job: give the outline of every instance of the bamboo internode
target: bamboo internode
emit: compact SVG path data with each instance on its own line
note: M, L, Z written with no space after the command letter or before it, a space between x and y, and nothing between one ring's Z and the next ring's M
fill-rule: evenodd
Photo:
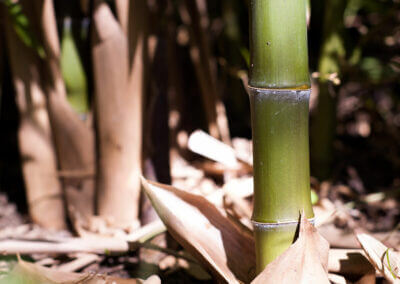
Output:
M310 85L308 69L307 33L306 18L306 4L304 0L287 0L283 1L279 0L253 0L250 9L251 14L250 21L250 39L251 59L249 85L253 87L262 88L290 88L307 87Z

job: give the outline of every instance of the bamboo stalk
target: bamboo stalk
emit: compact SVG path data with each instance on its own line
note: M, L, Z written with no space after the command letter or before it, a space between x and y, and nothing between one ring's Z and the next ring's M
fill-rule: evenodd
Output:
M98 174L96 181L97 191L97 213L115 226L122 227L127 227L137 219L138 213L137 205L139 200L139 194L135 182L131 176L135 171L132 162L132 138L134 138L134 127L129 116L133 107L132 100L128 94L128 45L126 37L105 1L95 1L95 5L93 17L92 42L93 70L95 86L95 97L94 101L96 126L97 128Z
M115 2L116 10L119 22L120 22L120 25L126 35L128 33L129 13L129 9L130 1L128 0L116 0Z
M168 101L170 121L169 125L170 133L170 144L173 149L178 148L178 132L182 125L182 116L184 112L183 100L184 96L182 73L180 65L175 63L178 62L178 53L176 41L177 33L177 26L174 14L175 10L172 1L168 0L166 9L167 21L166 37L167 39L167 63L169 66L169 78L170 90L168 96Z
M293 243L298 225L300 213L304 212L307 218L313 218L310 195L308 129L308 109L310 90L308 67L306 19L306 5L305 0L270 1L254 0L251 4L250 28L251 32L251 62L249 83L252 118L254 163L254 209L252 219L254 226L256 245L257 269L260 273L267 264L271 262Z
M132 154L134 155L133 161L135 169L134 174L136 190L140 195L140 179L143 150L142 142L146 141L143 130L145 125L143 112L144 102L148 93L148 72L151 60L149 55L148 38L148 22L149 13L147 5L147 1L135 0L129 2L128 36L130 76L129 77L129 95L131 96L133 108L131 114L132 125L134 129L134 135L129 143L134 145ZM154 213L152 208L146 211L146 198L140 198L139 203L141 220L144 224L152 219Z
M106 2L101 0L96 0L93 17L92 44L93 67L95 82L95 117L97 129L98 154L97 195L97 208L99 215L104 217L117 227L130 227L138 218L139 207L141 160L142 121L142 99L144 91L145 69L144 59L146 36L145 29L146 19L146 1L130 1L130 11L128 33L128 38L114 17Z
M67 101L65 85L62 75L60 62L61 58L61 52L57 29L55 12L52 0L37 0L29 3L33 13L32 21L37 27L37 34L40 35L46 55L46 59L41 62L43 78L42 83L47 99L47 106L49 114L51 127L55 144L59 166L62 171L86 171L93 172L95 156L94 147L94 132L83 123ZM94 192L94 178L64 177L62 180L68 208L69 214L76 214L75 210L82 216L88 217L94 215L94 204L93 200Z
M339 76L341 72L340 63L340 59L345 57L345 53L344 42L342 37L342 33L344 28L343 19L343 14L346 7L347 1L341 0L325 1L325 6L323 30L323 39L320 58L318 64L319 77L318 81L319 87L318 104L315 117L313 121L311 136L312 162L312 169L317 178L324 179L328 178L330 173L334 154L333 143L335 138L336 118L336 105L335 84L329 78L333 73Z
M2 97L3 89L4 72L5 66L4 68L5 62L5 52L4 43L5 45L4 36L5 31L4 29L4 25L3 21L0 21L0 33L2 36L0 36L0 116L1 114ZM0 16L2 13L2 9L4 8L0 8Z
M251 2L251 18L250 22L251 36L250 43L251 53L250 86L262 88L307 88L309 84L307 44L307 37L305 4L304 0L298 0L276 1L278 0L264 1L257 0Z
M225 106L220 99L218 93L218 88L212 72L211 57L208 37L202 23L208 20L200 10L206 8L199 5L200 1L192 0L184 0L179 7L179 11L183 22L190 28L190 34L191 42L190 55L194 65L205 109L208 122L208 129L210 134L214 137L221 140L225 143L229 145L231 142L228 122L226 116ZM200 4L205 4L204 0Z
M6 25L6 41L16 95L16 103L19 111L20 119L20 125L18 131L19 148L22 160L22 167L29 208L29 213L33 221L47 228L51 228L62 229L66 227L61 184L58 179L57 172L57 162L56 155L52 139L52 135L48 113L46 106L45 90L42 85L41 70L40 60L36 49L26 46L17 35L13 26L13 22L9 15L4 17Z

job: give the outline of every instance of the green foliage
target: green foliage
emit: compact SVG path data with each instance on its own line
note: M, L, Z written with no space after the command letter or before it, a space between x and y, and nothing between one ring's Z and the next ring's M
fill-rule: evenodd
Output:
M393 277L393 279L397 279L399 278L394 272L391 265L390 260L389 254L390 250L389 248L388 248L385 253L386 254L386 258L388 265L389 270Z
M312 205L314 205L318 203L319 199L319 197L317 193L313 190L311 190L311 201Z
M7 9L9 15L11 19L16 33L23 43L29 47L33 48L41 58L45 58L46 55L43 47L31 30L29 21L25 14L23 13L23 9L21 3L10 0L4 0L3 2Z
M71 31L70 27L65 27L63 35L61 45L61 65L62 73L65 83L67 91L69 101L74 109L79 113L83 113L87 112L89 108L88 104L87 93L87 81L86 76L82 62L75 42Z
M360 63L360 67L363 72L367 75L368 79L375 83L379 82L382 78L384 73L384 68L381 61L379 59L372 57L364 57Z
M18 261L18 257L14 255L3 255L5 256L0 256L0 260L2 263L6 263L7 266L9 271L3 271L0 275L0 284L40 284L36 281L33 281L24 276L14 272L15 271L11 271ZM22 256L21 259L23 259L26 261L32 261L32 258L26 256Z
M250 67L250 53L248 49L243 47L243 48L240 49L241 54L243 58L246 63L247 67Z
M20 275L12 273L0 279L0 284L42 284L38 282L39 281L28 279L30 278L23 276L25 275Z

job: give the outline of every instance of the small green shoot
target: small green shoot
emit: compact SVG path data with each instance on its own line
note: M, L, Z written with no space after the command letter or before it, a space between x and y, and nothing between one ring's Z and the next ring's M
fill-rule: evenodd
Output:
M388 265L389 270L392 275L394 279L398 279L400 277L396 275L391 266L389 254L390 248L388 248L385 252L386 257Z

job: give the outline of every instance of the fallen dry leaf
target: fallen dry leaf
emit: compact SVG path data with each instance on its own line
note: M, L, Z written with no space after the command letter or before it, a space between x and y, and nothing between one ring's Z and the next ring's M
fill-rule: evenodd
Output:
M203 197L195 195L173 188L173 187L151 182L142 179L143 188L160 217L163 221L171 234L183 247L199 259L214 275L218 280L229 283L238 283L241 281L248 283L253 279L255 270L255 262L254 241L249 235L241 231L239 227L232 222L226 217L212 204Z
M328 278L330 282L330 283L335 284L346 284L351 283L347 281L343 276L335 274L331 274L331 272L328 276Z
M104 275L99 275L88 273L78 273L64 272L41 266L40 265L19 260L16 266L8 277L1 279L0 283L18 283L41 284L76 284L80 283L89 284L134 284L138 283L153 284L161 283L161 280L156 276L151 276L148 280L124 279L117 278Z
M360 278L357 282L354 283L356 284L375 284L376 282L376 275L374 271L373 273L369 273Z
M367 234L357 234L357 239L364 250L367 256L370 261L382 274L387 280L393 283L400 283L400 253L391 250L378 240Z
M234 149L228 145L222 142L201 130L197 130L191 134L188 141L188 148L195 153L203 156L220 163L228 168L232 168L234 169L238 167L238 162L236 158Z
M275 284L308 283L329 283L327 270L329 249L329 243L321 236L310 222L303 215L300 227L299 237L295 243L279 257L267 266L263 272L251 283L254 284L266 284L271 283Z

